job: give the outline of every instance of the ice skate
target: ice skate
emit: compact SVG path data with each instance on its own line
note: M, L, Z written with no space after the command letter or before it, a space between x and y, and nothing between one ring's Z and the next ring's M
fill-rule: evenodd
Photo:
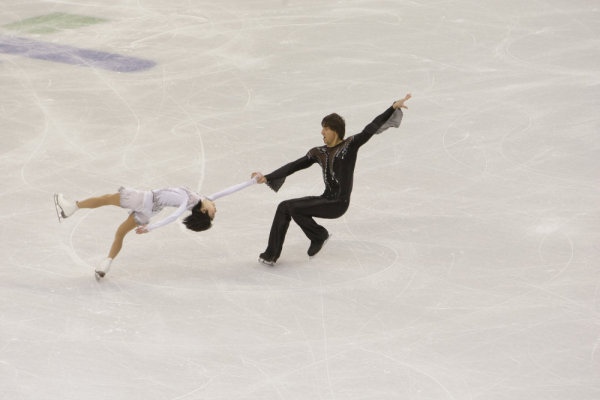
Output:
M79 208L76 203L65 199L63 193L54 194L54 199L57 216L60 223L64 219L69 217L75 213Z
M270 266L274 266L276 261L264 253L263 253L259 255L259 257L258 261L263 264Z
M308 250L307 253L311 258L317 254L324 246L330 238L332 236L329 234L327 238L325 240L321 241L311 241L311 245L310 245Z
M104 277L108 272L110 268L111 264L113 260L110 258L106 258L101 262L95 270L95 274L96 280L99 280Z

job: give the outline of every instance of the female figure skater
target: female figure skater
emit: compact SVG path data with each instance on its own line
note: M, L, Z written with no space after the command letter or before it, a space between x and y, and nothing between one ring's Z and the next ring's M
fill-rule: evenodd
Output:
M255 178L246 182L233 186L207 197L201 195L185 187L168 188L148 191L141 191L129 188L121 187L117 193L94 197L79 201L72 201L65 199L64 195L59 193L54 195L57 214L60 221L71 216L81 208L95 208L112 205L130 210L130 215L118 228L107 258L102 261L95 270L96 279L103 278L108 272L113 260L121 250L124 238L127 233L135 228L137 234L143 234L174 221L187 210L191 210L191 214L182 221L188 229L198 232L211 228L216 211L214 200L242 189L256 182ZM165 207L173 207L177 208L171 215L160 221L150 224L150 219Z
M353 174L359 148L373 136L390 127L398 127L402 118L402 109L407 107L403 104L412 97L408 93L403 99L396 101L385 111L365 127L362 132L345 139L345 121L336 113L325 116L321 123L324 146L312 148L306 155L281 167L267 175L257 172L252 173L252 177L258 179L258 183L265 183L275 191L279 190L287 176L317 163L322 167L325 190L321 196L311 196L287 200L280 203L274 217L266 250L259 255L259 261L268 265L274 265L281 253L284 240L291 218L297 223L311 242L307 252L311 257L318 253L329 237L328 230L315 222L314 217L332 219L341 217L348 209L353 183Z

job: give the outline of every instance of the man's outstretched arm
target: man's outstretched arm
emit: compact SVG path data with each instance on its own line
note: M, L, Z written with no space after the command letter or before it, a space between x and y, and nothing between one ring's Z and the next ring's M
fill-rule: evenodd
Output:
M257 177L257 183L267 183L270 188L277 192L284 182L286 177L300 170L305 169L315 163L315 160L311 158L307 155L285 165L265 176L259 172L253 172L251 176L253 178Z
M353 141L355 146L360 147L370 139L374 134L378 133L384 124L397 112L401 113L401 109L407 109L405 102L411 98L411 94L407 94L404 98L396 101L385 111L379 115L370 123L365 127L361 133L354 135ZM393 126L397 126L400 122L396 122ZM401 116L400 114L399 120L401 120Z

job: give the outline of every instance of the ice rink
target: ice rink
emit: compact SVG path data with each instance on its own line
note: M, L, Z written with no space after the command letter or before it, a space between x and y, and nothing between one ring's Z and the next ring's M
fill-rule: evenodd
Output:
M195 1L127 0L35 1L2 0L0 7L0 266L0 400L131 399L241 399L598 400L600 391L600 2L560 0L509 1L249 0ZM279 201L324 191L318 165L290 176L278 194L259 184L219 200L214 227L203 234L187 231L180 221L143 235L130 234L104 281L94 280L93 267L106 256L116 229L128 214L119 207L83 210L59 225L51 196L57 191L75 199L115 192L120 185L144 189L187 186L207 195L248 179L252 171L268 173L322 144L320 121L333 111L346 117L347 135L356 133L397 99L411 92L402 126L375 137L360 150L350 210L339 220L319 220L334 236L312 260L305 254L310 242L292 222L279 263L270 268L256 262L265 248L273 215Z

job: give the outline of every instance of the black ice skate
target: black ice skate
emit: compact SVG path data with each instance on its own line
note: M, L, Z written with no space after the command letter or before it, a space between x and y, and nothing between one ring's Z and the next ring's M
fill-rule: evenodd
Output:
M332 235L328 235L327 238L321 241L311 241L311 244L308 249L307 254L311 257L315 256L323 247L327 242L331 236Z
M265 253L263 253L259 255L259 259L258 261L263 264L270 266L274 266L276 262L276 260L269 256Z

